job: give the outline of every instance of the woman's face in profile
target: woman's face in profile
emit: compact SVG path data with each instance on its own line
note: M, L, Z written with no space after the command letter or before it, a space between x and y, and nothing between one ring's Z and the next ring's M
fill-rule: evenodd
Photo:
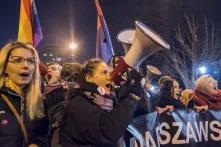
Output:
M110 85L111 80L110 76L111 70L110 68L106 63L102 62L98 64L94 72L93 76L91 76L91 82L95 83L97 86L105 88L109 83Z
M179 83L177 81L173 81L173 98L178 99L180 94L180 90Z
M61 80L60 74L61 76L61 70L59 69L59 65L57 64L52 64L48 66L48 72L46 76L45 77L47 81L47 82L50 86L50 84L55 84L60 83L60 78Z
M211 78L207 85L206 84L206 89L208 93L212 94L216 93L217 87L217 81L212 78Z

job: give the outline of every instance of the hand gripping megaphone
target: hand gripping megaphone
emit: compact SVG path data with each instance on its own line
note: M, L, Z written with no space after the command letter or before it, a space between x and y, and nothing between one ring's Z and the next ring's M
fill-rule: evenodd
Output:
M111 79L117 84L119 84L120 77L120 73L126 72L127 68L137 68L145 59L158 51L166 49L170 49L170 48L169 44L165 41L156 33L148 27L139 21L135 21L136 29L137 30L127 29L126 31L122 31L118 36L118 40L122 43L124 47L127 47L125 56L119 60L118 64L111 74ZM131 47L128 49L129 45Z

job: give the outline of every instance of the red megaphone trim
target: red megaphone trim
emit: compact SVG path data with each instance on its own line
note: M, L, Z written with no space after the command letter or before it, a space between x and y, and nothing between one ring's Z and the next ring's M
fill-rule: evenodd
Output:
M125 60L121 57L119 61L118 62L117 66L116 66L111 74L111 79L115 84L119 85L122 80L121 73L124 73L128 68L132 68L125 62Z

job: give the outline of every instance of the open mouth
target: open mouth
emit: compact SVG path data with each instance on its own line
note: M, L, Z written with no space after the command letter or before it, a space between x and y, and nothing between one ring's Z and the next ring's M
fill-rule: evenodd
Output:
M28 78L30 74L28 73L21 73L20 76L26 78L27 76Z
M176 96L179 97L181 96L181 93L176 93Z
M53 77L49 74L47 76L48 81L49 80Z

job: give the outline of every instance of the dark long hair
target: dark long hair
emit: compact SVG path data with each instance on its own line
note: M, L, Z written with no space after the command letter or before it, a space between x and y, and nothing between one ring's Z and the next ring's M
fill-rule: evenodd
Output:
M161 85L160 94L161 97L170 98L174 97L173 96L174 91L173 88L173 82L176 80L172 79L167 79L169 80L163 81L165 82Z

